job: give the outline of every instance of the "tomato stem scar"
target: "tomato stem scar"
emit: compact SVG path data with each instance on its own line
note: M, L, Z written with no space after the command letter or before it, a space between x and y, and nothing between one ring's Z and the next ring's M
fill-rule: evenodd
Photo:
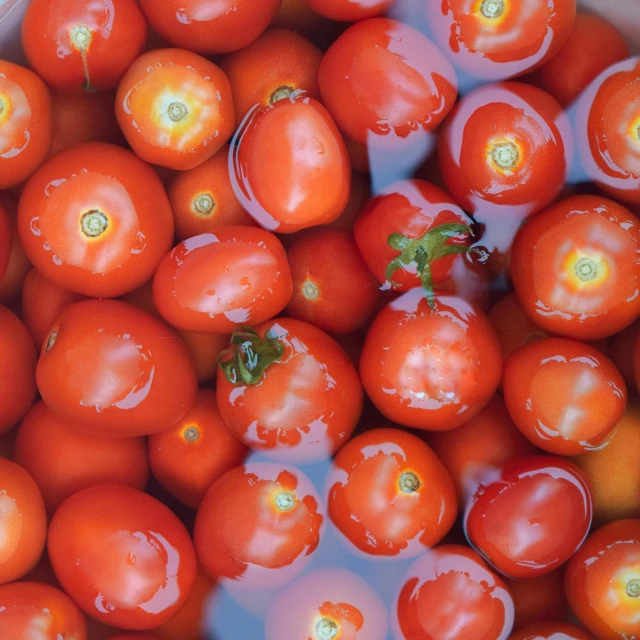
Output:
M0 96L0 116L4 112L5 106L3 99Z
M322 618L316 626L316 636L317 640L331 640L337 636L338 630L338 625L334 621L327 618Z
M515 168L519 162L520 156L517 146L511 142L502 142L494 144L494 145L491 151L491 159L496 166L502 170L511 170Z
M215 203L212 196L208 193L204 193L198 195L193 202L193 208L195 212L204 216L209 215L215 206Z
M287 86L281 86L274 90L270 97L270 104L274 105L273 104L278 101L284 99L289 99L294 92L294 88Z
M109 225L109 219L102 211L95 209L84 213L81 219L81 224L82 232L88 237L95 238L103 234Z
M504 4L504 0L484 0L481 6L481 11L484 17L489 18L497 18L501 16L504 12L505 8Z
M84 25L77 25L70 30L69 34L72 45L80 52L83 65L85 80L84 89L89 92L93 90L90 83L90 78L87 57L86 53L92 41L93 35L91 29Z
M315 300L320 296L320 292L317 286L313 281L309 280L305 280L301 286L301 292L305 299L310 300Z
M640 596L640 579L632 579L627 583L626 590L627 595L633 598L636 598Z
M413 493L417 492L421 485L420 479L418 477L414 472L408 471L410 472L403 472L400 476L398 483L400 490L405 493Z
M167 113L170 119L174 122L178 122L185 118L188 113L187 107L183 103L177 102L173 102L169 104L167 109Z
M186 441L191 443L195 442L199 440L200 434L200 430L195 426L189 426L184 432L184 437Z
M285 512L289 511L295 506L296 502L296 498L295 494L288 492L281 492L276 495L275 499L275 503L278 510Z
M52 331L47 340L45 351L50 351L53 347L54 346L57 339L58 333L55 329L54 331Z
M581 258L578 262L575 267L575 272L578 278L585 282L592 280L596 277L597 273L597 265L595 261L589 258Z

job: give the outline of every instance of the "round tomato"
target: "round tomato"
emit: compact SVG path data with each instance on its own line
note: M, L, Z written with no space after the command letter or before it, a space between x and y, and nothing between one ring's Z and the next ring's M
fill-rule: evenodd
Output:
M182 341L170 328L152 316L120 301L104 300L90 300L73 304L63 311L51 329L44 343L37 369L38 388L48 407L71 426L91 435L108 436L131 436L146 435L164 430L184 416L196 399L197 379L191 359Z
M396 0L307 0L308 5L317 13L332 20L350 22L355 22L380 15L392 7Z
M509 640L596 640L591 634L572 624L545 622L532 625L512 635Z
M49 557L57 578L64 589L87 614L102 622L125 629L139 630L150 629L168 621L186 602L195 584L197 570L195 554L191 540L184 526L167 507L143 492L125 486L103 485L83 490L68 498L57 510L50 524L48 539Z
M635 376L634 351L635 343L640 333L640 318L626 328L611 338L608 344L608 355L616 366L626 382L628 389L634 390L635 386Z
M325 459L335 453L351 436L362 412L363 394L357 372L343 349L329 336L312 325L293 319L279 318L260 325L255 329L245 328L234 332L229 349L221 354L217 382L218 406L223 419L232 432L252 448L275 460L299 463L307 463Z

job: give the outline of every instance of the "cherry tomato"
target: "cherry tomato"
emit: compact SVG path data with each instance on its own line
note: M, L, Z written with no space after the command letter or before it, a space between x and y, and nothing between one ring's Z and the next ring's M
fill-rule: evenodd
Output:
M84 615L72 600L62 591L52 586L35 582L16 582L11 584L0 586L0 640L32 639L37 640L87 640L87 625Z
M248 589L273 588L284 585L300 573L310 560L319 543L324 517L324 510L317 493L311 482L304 474L293 467L271 463L256 462L237 467L223 475L207 492L198 510L194 533L194 542L199 562L210 577L231 580L238 586ZM261 541L259 545L254 544L257 539Z
M433 42L419 32L401 22L384 18L373 18L353 24L334 42L324 56L319 71L319 83L323 101L343 132L358 143L364 143L389 139L393 136L404 139L412 132L420 129L430 131L437 127L454 105L457 94L457 79L452 66Z
M178 336L161 321L123 302L110 300L89 300L71 305L59 316L44 343L37 369L38 387L44 401L54 413L85 433L102 436L137 436L160 432L169 427L185 415L195 400L197 388L196 374L185 346Z
M18 199L9 192L0 192L0 204L8 214L10 230L10 254L4 275L0 282L0 302L11 302L21 295L22 288L27 275L31 268L31 264L26 255L18 233L17 222Z
M72 428L73 424L54 415L43 402L38 402L27 414L19 427L12 459L30 473L42 493L47 510L50 516L65 499L83 489L104 484L116 484L144 490L149 474L146 444L142 438L102 438L88 435Z
M230 159L231 179L236 195L247 212L263 227L281 233L291 233L307 227L331 222L337 219L344 209L348 201L350 185L350 163L343 139L326 109L316 100L303 93L294 93L279 99L268 107L253 110L236 134L237 147L232 148Z
M306 0L310 7L319 14L332 20L350 22L355 22L369 18L375 17L387 11L394 4L395 0Z
M444 545L428 551L416 560L405 575L395 607L396 619L395 640L506 640L511 630L514 617L514 608L511 594L503 581L489 569L478 554L466 547L455 545Z
M0 189L8 189L21 183L35 171L48 154L52 140L51 96L48 89L42 80L30 70L6 61L0 60L0 124L2 131L0 138Z
M445 294L435 296L432 308L420 287L404 294L387 305L374 320L366 338L360 362L360 374L366 393L382 414L401 425L435 431L452 429L459 426L478 413L489 400L498 387L502 366L499 342L487 318L478 308L459 297Z
M482 484L467 505L464 526L468 540L495 568L506 576L516 579L537 577L556 569L573 555L587 536L592 518L592 503L589 486L583 473L573 464L563 459L547 456L528 456L506 461L499 476Z
M153 171L132 153L119 147L102 143L87 143L61 152L46 162L29 180L20 199L18 214L18 230L29 259L43 276L62 287L89 296L114 297L132 290L150 278L164 254L170 248L173 236L173 222L169 203L159 180Z
M338 639L353 640L386 640L388 632L388 617L385 605L380 597L368 583L359 576L343 569L318 569L306 575L284 589L270 606L265 623L265 640L292 640L296 638L314 640Z
M1 202L0 203L0 282L2 281L7 270L11 253L12 233L11 222Z
M601 196L576 196L563 201L530 220L518 233L512 251L513 283L524 311L539 326L549 332L581 340L591 340L610 336L633 322L640 313L640 268L636 257L640 246L640 221L625 208Z
M215 379L218 367L217 362L219 354L228 346L230 338L229 334L215 334L184 331L179 330L178 333L185 344L192 358L196 371L197 376L200 383L209 381Z
M545 622L532 625L512 635L509 640L596 640L591 634L572 624Z
M357 372L344 351L332 338L312 325L293 319L279 318L260 325L254 330L247 328L234 332L229 350L221 355L217 381L218 406L223 419L232 432L250 447L275 460L302 463L307 463L325 459L335 453L350 437L362 413L363 393Z
M241 323L258 324L278 314L287 305L292 293L292 280L284 248L276 236L262 229L244 226L224 227L214 233L203 234L183 241L167 254L158 267L153 282L153 299L159 312L171 325L184 330L211 333L229 333Z

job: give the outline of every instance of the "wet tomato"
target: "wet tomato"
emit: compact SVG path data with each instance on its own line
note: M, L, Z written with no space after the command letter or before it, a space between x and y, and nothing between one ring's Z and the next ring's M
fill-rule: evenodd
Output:
M156 318L123 302L110 300L89 300L71 305L59 316L44 343L37 369L38 387L44 401L54 413L85 433L103 436L131 436L146 435L164 430L183 417L196 399L197 379L188 351L176 333Z
M254 330L247 328L238 330L232 337L230 348L221 355L217 381L218 408L227 426L250 447L275 460L304 463L326 459L336 452L351 436L362 411L363 393L357 372L342 348L324 332L309 324L294 319L280 318L261 324Z
M395 0L307 0L308 5L319 14L332 20L348 22L355 22L369 18L373 18L387 11L394 4Z
M500 475L481 484L475 495L467 504L464 525L468 540L494 567L506 576L516 579L532 578L554 570L569 559L581 545L589 530L592 518L592 503L589 486L583 473L573 464L560 458L545 456L531 456L512 459L505 463Z
M542 623L534 624L512 635L509 640L596 640L590 633L573 624L563 623L544 622Z

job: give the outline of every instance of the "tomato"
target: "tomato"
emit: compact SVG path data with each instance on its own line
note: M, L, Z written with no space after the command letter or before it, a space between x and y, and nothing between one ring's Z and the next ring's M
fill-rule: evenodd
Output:
M161 321L123 302L110 300L89 300L71 305L59 316L44 343L37 369L37 382L42 398L54 413L85 433L102 436L137 436L160 432L169 427L185 415L195 400L197 388L196 374L185 346L176 334Z
M507 640L513 623L514 609L511 594L503 581L489 569L478 554L466 547L455 545L442 545L426 552L413 563L405 575L395 606L396 621L394 639L399 640L445 640L452 638L459 640Z
M563 201L530 220L518 233L512 251L513 284L523 309L534 322L548 332L582 340L591 340L610 336L632 323L640 313L640 267L636 256L640 246L640 221L624 207L599 196L576 196Z
M451 528L457 516L457 502L453 483L445 468L430 448L416 436L397 429L372 429L349 441L339 452L327 477L328 495L328 513L336 527L357 549L374 556L412 557L437 544Z
M576 13L576 0L562 0L550 3L546 0L447 0L440 2L425 2L426 14L434 40L460 70L487 81L501 80L517 76L545 63L556 55L570 35Z
M511 636L509 640L596 640L591 634L572 624L562 623L552 623L546 622L532 625Z
M60 152L44 164L27 183L20 200L18 214L18 230L27 255L41 274L59 286L86 295L100 297L114 297L132 290L150 278L164 254L170 248L173 236L173 222L169 203L159 180L153 171L132 153L119 147L102 143L87 143Z
M10 251L4 275L0 280L0 302L11 302L21 295L24 281L31 267L29 260L26 255L18 233L17 222L18 199L8 192L0 192L0 204L8 214L10 231Z
M198 510L194 533L194 542L199 562L210 577L234 582L242 588L252 589L283 586L304 569L319 543L324 517L324 510L317 493L310 480L296 468L278 464L256 462L237 467L224 475L209 488ZM260 545L254 543L259 537Z
M18 582L0 586L0 640L32 639L37 640L87 640L87 624L84 616L74 602L62 591L49 585L32 582Z
M237 326L245 323L258 324L278 314L288 303L292 293L292 280L284 249L276 236L262 229L244 226L224 227L214 233L203 234L183 241L165 256L157 269L153 283L153 299L158 310L167 322L180 329L208 333L229 333Z
M263 227L281 233L291 233L307 227L331 222L337 219L347 204L350 186L350 163L343 139L326 109L316 100L303 93L294 93L277 100L270 106L253 110L236 134L237 146L232 147L229 161L233 188L244 209Z
M218 334L202 333L187 331L177 331L187 348L195 366L197 376L200 383L209 381L215 379L218 367L217 363L218 355L229 345L230 335L226 334Z
M431 308L421 288L415 288L387 305L375 319L367 335L360 362L360 374L366 393L382 414L401 425L435 431L452 429L461 425L479 412L498 388L502 366L499 342L485 315L478 308L459 297L445 294L436 295Z
M307 0L310 7L319 14L336 21L355 22L380 15L389 9L394 4L395 0Z
M0 283L2 280L7 270L11 252L12 235L11 222L1 202L0 203Z
M481 484L475 495L467 504L464 526L468 540L496 569L508 577L518 579L537 577L556 569L573 555L587 536L592 518L592 501L586 477L575 465L563 459L547 456L530 456L511 459L504 464L500 475Z
M48 154L52 140L51 96L48 89L42 80L30 70L6 61L0 60L0 125L2 129L0 140L0 189L6 189L16 186L30 176L38 167Z
M458 103L448 119L439 141L439 159L443 177L449 192L462 207L473 214L483 215L498 210L505 216L522 218L540 211L550 204L562 188L573 152L573 144L567 119L560 106L551 96L539 89L522 83L509 82L483 86L469 93Z
M404 139L414 130L430 131L437 127L452 108L457 96L457 78L452 66L433 42L419 32L401 22L384 18L372 18L352 25L331 45L321 62L318 79L323 100L339 127L347 136L360 143L381 142L392 137Z
M609 349L609 356L618 369L624 379L628 389L633 393L635 386L634 372L635 368L634 361L634 348L635 342L640 334L640 318L611 338L608 345Z
M258 326L255 330L247 328L234 332L229 349L221 355L217 381L218 406L223 419L232 432L250 447L274 460L301 463L307 463L325 459L335 453L350 437L362 413L363 393L357 372L346 354L332 338L312 325L294 319L278 318Z
M265 640L301 639L322 640L329 638L361 640L386 640L388 632L388 617L385 605L380 597L368 583L359 576L343 569L318 569L298 580L284 589L270 606L265 623Z
M39 402L27 413L19 428L12 459L30 473L41 491L48 513L52 514L65 499L82 489L103 484L120 484L141 490L145 488L149 474L146 444L142 438L104 438L91 436L74 429L73 424L54 415L43 402Z

